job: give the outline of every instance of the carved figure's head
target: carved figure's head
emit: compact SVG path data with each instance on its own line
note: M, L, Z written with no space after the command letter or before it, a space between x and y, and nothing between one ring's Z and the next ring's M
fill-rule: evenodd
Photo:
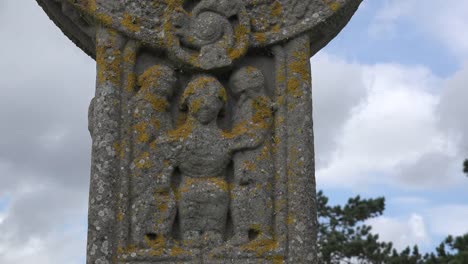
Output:
M247 66L239 69L232 75L230 81L230 85L234 94L238 96L243 93L247 93L247 94L260 92L264 87L265 83L265 79L263 74L260 70L256 68L251 66Z
M220 112L224 106L227 100L227 96L225 88L222 85L216 78L209 76L198 76L189 83L182 96L181 103L182 109L188 109L189 115L195 118L196 120L205 125L216 120Z
M145 72L139 76L138 80L138 84L141 88L141 91L147 91L151 93L166 97L172 96L174 92L174 88L177 80L173 69L165 65L155 65L145 70Z

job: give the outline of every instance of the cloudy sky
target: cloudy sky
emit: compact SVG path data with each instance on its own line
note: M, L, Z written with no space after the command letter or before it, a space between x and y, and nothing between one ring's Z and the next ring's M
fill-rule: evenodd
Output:
M344 203L349 197L359 194L365 197L385 196L387 200L385 215L369 222L384 240L393 241L398 248L417 243L424 251L430 250L448 234L458 235L468 232L468 180L461 172L462 159L468 156L468 88L468 37L466 33L468 1L447 0L369 0L363 4L350 24L332 43L312 59L318 188L324 190L333 203ZM89 180L90 140L87 130L87 108L94 91L95 66L93 61L72 44L49 20L33 0L1 0L0 5L0 125L0 263L9 264L36 263L41 264L84 263L85 255L88 184Z

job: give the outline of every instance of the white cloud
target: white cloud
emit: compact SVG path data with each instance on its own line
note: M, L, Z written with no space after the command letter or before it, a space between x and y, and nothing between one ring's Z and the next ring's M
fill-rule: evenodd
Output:
M463 204L457 205L446 205L433 208L428 210L427 214L431 231L438 235L444 236L451 235L457 236L462 235L468 233L468 206Z
M84 263L86 239L86 223L90 154L90 141L87 129L87 108L94 91L95 75L95 63L70 42L50 20L34 1L21 1L9 0L0 2L0 31L2 35L0 70L2 74L0 80L1 95L0 112L0 120L2 124L2 135L0 139L0 197L7 196L9 201L7 210L0 215L0 264L20 264L33 263L44 264L67 263Z
M323 128L316 124L315 128L317 132L316 141L321 142L320 135L336 135L336 145L328 145L328 151L333 151L326 166L319 167L317 174L320 184L339 186L356 186L374 183L391 183L403 187L425 188L430 187L452 186L464 179L456 173L460 165L454 163L459 162L457 142L446 133L446 129L441 127L438 110L440 96L436 93L445 81L436 77L425 67L412 67L395 64L363 65L348 64L348 73L358 72L363 74L354 75L353 84L361 84L367 92L359 94L363 97L352 101L361 103L344 109L348 112L342 115L341 123L336 123L334 128ZM338 72L331 71L325 78L334 79L337 87L346 86L347 80L333 78L347 68L343 66ZM316 104L314 116L318 117L327 110ZM317 154L320 158L322 149L318 148Z
M461 69L448 79L443 87L440 102L437 108L440 125L460 147L460 151L465 155L468 155L468 124L467 120L468 114L468 105L467 101L468 95L468 60L466 60L464 65Z
M418 245L423 246L430 244L430 239L424 219L420 214L412 214L408 219L404 219L385 217L379 217L366 222L373 227L373 232L378 233L381 241L385 241L392 242L397 250L402 250L408 246Z
M468 36L466 33L466 26L468 23L468 16L465 14L468 9L468 1L450 0L428 0L424 1L418 0L386 0L380 11L376 13L374 21L369 29L373 35L377 34L384 37L390 35L394 35L391 37L398 38L397 32L404 32L405 28L396 28L404 23L410 23L428 35L433 37L434 40L443 44L455 54L463 56L468 56Z
M392 198L389 200L389 203L394 203L398 205L399 206L419 206L426 205L430 202L427 199L415 196L402 196L398 197Z
M316 155L317 169L326 166L330 159L333 150L336 146L338 138L343 128L345 121L349 119L351 114L351 110L358 105L366 98L367 92L363 80L364 71L361 65L353 63L349 63L341 59L322 52L311 60L312 64L313 80L314 121L315 143L316 152L320 155Z
M20 246L11 246L8 242L0 240L0 259L2 264L26 264L31 263L46 264L57 263L78 264L85 263L84 254L82 253L86 251L84 243L77 243L84 240L85 230L81 229L71 230L66 232L50 234L47 236L31 238Z

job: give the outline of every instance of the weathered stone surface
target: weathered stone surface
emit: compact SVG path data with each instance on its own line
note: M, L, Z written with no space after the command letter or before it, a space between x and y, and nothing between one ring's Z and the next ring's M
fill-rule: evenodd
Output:
M76 44L97 60L96 95L89 108L89 128L93 141L89 212L88 253L87 264L119 263L125 264L176 263L316 263L316 238L317 226L315 192L311 82L309 58L343 28L359 5L359 0L121 0L38 0L52 19Z
M96 55L93 41L95 37L95 27L98 22L119 30L129 37L138 39L147 44L154 47L165 47L172 42L165 33L174 34L166 30L171 28L166 22L181 4L193 8L193 0L154 0L150 1L132 0L120 1L98 0L35 0L40 4L53 20L71 40L92 57ZM253 47L265 47L294 37L306 32L313 37L311 56L322 48L340 32L354 14L362 0L251 0L221 1L205 0L201 7L216 3L220 6L227 5L219 10L231 10L233 4L238 2L243 8L243 16L248 15L243 24L251 25L247 30L254 34L247 35ZM79 16L77 10L70 9L71 4L81 11ZM171 4L176 6L171 8Z

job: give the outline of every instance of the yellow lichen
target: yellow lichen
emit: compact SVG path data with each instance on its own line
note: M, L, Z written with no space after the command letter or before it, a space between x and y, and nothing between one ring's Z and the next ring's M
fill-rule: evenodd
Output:
M169 137L173 140L178 140L187 138L192 132L193 128L193 122L186 121L183 125L178 127L177 129L169 131L168 134Z
M293 61L290 63L289 68L293 74L298 74L301 78L302 80L306 81L310 81L311 76L310 75L310 70L307 64L308 64L309 58L307 53L305 52L294 52L293 55Z
M222 136L227 139L232 139L237 137L248 132L247 125L246 127L247 123L246 121L243 121L233 127L231 131L224 131L222 132Z
M194 100L193 100L190 105L190 108L193 113L194 113L198 112L200 108L204 102L204 99L202 98L198 98Z
M135 166L140 169L149 169L151 166L151 161L149 158L149 153L147 152L143 152L135 161Z
M265 160L269 158L270 156L270 148L266 145L263 147L262 148L260 153L256 158L256 160L259 161Z
M255 40L261 43L265 42L267 39L267 37L265 33L258 33L254 34L254 36Z
M295 220L293 216L291 215L289 215L287 219L287 224L290 225L296 222L295 221Z
M121 143L117 142L114 143L114 149L115 151L121 159L124 158L125 154L125 149L126 141L122 141Z
M201 183L205 185L207 184L210 185L215 185L216 187L224 192L228 192L229 190L229 186L227 182L223 179L214 177L216 178L188 178L186 179L184 184L183 185L179 190L180 193L185 193L189 191L192 187L192 186L196 186L196 185Z
M111 16L107 14L102 13L98 13L97 12L96 17L100 23L106 26L108 26L112 25L113 20Z
M264 239L266 240L255 240L245 245L241 246L241 249L248 251L255 252L258 258L259 257L263 257L265 253L274 251L274 250L278 248L278 242L273 240L268 240Z
M87 7L88 11L92 13L93 14L95 13L97 9L97 5L96 0L88 0L87 3Z
M271 13L274 17L278 17L281 16L282 12L283 12L283 8L281 4L277 1L275 1L272 6L272 10Z
M238 59L240 57L246 53L248 48L248 44L247 46L249 35L249 30L246 26L242 25L239 25L235 28L234 33L234 41L239 44L236 47L228 49L228 57L232 60Z
M331 10L335 12L339 10L341 6L340 5L338 2L332 2L334 3L330 3L329 6Z
M149 140L148 128L148 124L149 123L141 121L143 122L139 122L133 126L133 128L136 134L136 140L140 143L147 143Z
M132 16L129 14L125 13L122 20L121 21L122 26L129 30L133 32L137 32L141 30L140 21L141 20L137 17Z
M173 256L177 256L182 255L188 253L185 250L180 247L176 245L172 247L170 251L170 255Z
M243 168L244 167L247 170L251 171L255 171L256 169L256 164L253 162L249 161L245 161L244 164Z
M277 24L273 26L271 30L271 32L275 33L279 33L281 29L281 25L279 24Z
M117 214L117 220L120 222L122 222L124 218L124 215L120 210Z
M255 111L253 117L252 115L252 120L254 124L263 128L266 128L268 125L267 121L271 118L272 114L269 103L269 100L264 96L260 96L255 98L252 102L252 106L254 110Z
M227 102L228 98L227 97L227 93L225 89L220 89L218 96L223 102Z
M287 85L287 89L288 93L297 98L302 96L303 95L300 85L301 87L301 81L296 78L291 78L290 80L289 78Z
M136 82L136 76L134 72L129 72L128 74L127 72L125 87L125 91L128 93L130 93L134 91Z
M154 110L157 112L166 112L167 109L169 105L168 101L164 98L157 96L149 92L145 94L145 100L149 102Z

